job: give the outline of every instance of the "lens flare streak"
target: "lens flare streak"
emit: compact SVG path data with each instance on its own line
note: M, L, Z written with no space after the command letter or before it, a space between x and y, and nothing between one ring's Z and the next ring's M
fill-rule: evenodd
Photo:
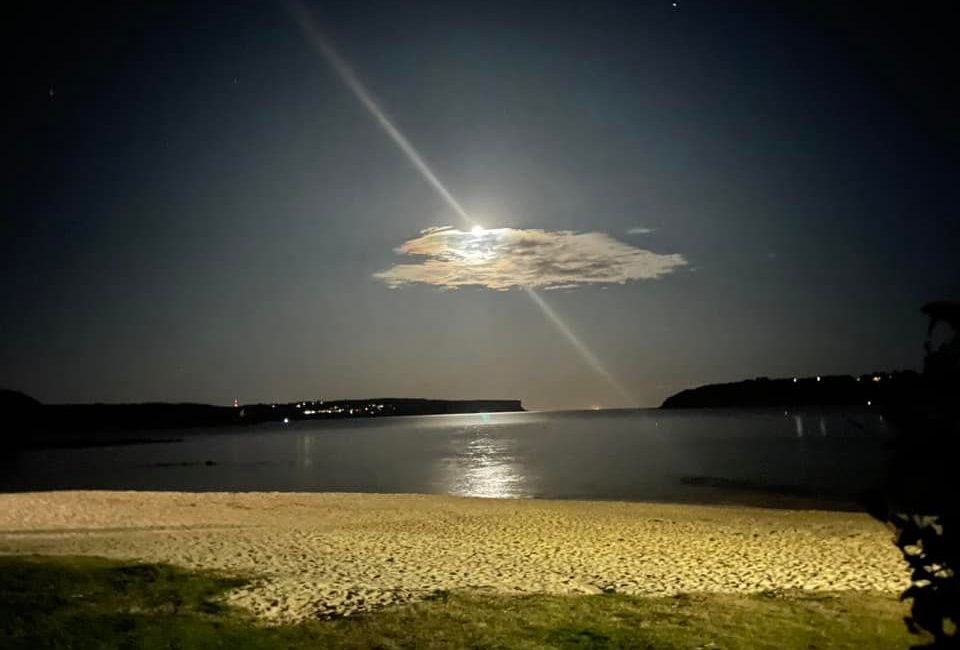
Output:
M301 2L290 2L291 9L298 23L310 42L317 50L341 80L418 170L424 178L471 229L476 225L467 212L433 172L419 153L388 117L350 67L316 25L306 7Z
M476 237L485 233L483 227L472 219L467 212L429 167L421 155L391 121L350 67L320 30L303 3L293 0L288 5L292 14L307 38L339 78L439 195L463 221ZM600 361L532 288L525 288L527 294L595 372L606 380L629 405L636 405L634 400Z
M631 406L635 406L636 402L611 373L606 368L600 360L576 335L546 302L542 298L537 292L530 288L525 288L526 293L543 312L547 317L573 346L590 367L599 375L605 379L612 388Z

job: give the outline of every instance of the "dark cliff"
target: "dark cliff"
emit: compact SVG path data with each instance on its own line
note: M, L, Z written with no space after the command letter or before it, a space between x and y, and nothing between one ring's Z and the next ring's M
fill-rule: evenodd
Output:
M832 376L776 379L760 378L731 383L713 384L685 390L669 397L662 403L661 408L791 407L802 406L866 406L888 400L891 395L903 396L917 390L918 374L911 371L900 371L891 373L874 373L858 377L850 376Z

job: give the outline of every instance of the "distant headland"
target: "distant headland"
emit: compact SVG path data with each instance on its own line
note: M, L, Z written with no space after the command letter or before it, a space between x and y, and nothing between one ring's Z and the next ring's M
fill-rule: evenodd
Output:
M919 373L909 371L877 372L856 376L846 375L778 378L772 379L763 377L730 383L712 384L684 390L669 397L660 406L665 409L694 408L832 406L859 406L868 407L886 402L894 395L900 396L917 390L920 378Z
M396 416L508 412L525 411L520 400L446 400L407 398L377 398L324 401L318 399L287 403L236 404L225 406L191 403L73 404L44 404L18 391L0 389L0 413L9 426L6 440L0 440L0 446L33 447L58 447L127 444L174 441L178 438L143 437L143 431L154 431L307 420L365 418ZM138 434L125 437L127 432Z
M269 404L263 403L234 406L240 410L236 415L242 421L262 422L267 421L317 419L422 415L457 414L504 412L524 412L521 400L444 400L413 398L369 398L328 401L310 400L285 404Z

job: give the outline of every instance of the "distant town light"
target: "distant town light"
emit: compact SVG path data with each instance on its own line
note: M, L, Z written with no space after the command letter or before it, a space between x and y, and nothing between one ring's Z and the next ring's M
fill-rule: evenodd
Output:
M882 379L882 377L878 375L876 376L875 376L871 379L875 382L880 382Z
M289 423L289 418L287 417L285 417L283 421L285 425Z
M816 379L817 382L820 382L821 381L821 377L819 376L817 376Z
M796 377L793 378L793 383L797 383L798 382L798 378Z
M872 402L871 400L867 400L867 403L866 401L867 406L872 406Z

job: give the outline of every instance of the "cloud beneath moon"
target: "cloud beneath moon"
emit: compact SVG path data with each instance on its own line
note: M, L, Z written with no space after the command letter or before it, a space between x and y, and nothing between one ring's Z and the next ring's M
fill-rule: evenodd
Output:
M399 264L373 275L393 288L413 284L426 284L448 289L472 286L503 290L519 287L555 289L594 285L623 284L630 281L656 279L688 264L681 254L660 254L621 242L604 233L503 228L484 230L463 231L450 227L426 229L394 250L399 254L416 258L415 262Z

